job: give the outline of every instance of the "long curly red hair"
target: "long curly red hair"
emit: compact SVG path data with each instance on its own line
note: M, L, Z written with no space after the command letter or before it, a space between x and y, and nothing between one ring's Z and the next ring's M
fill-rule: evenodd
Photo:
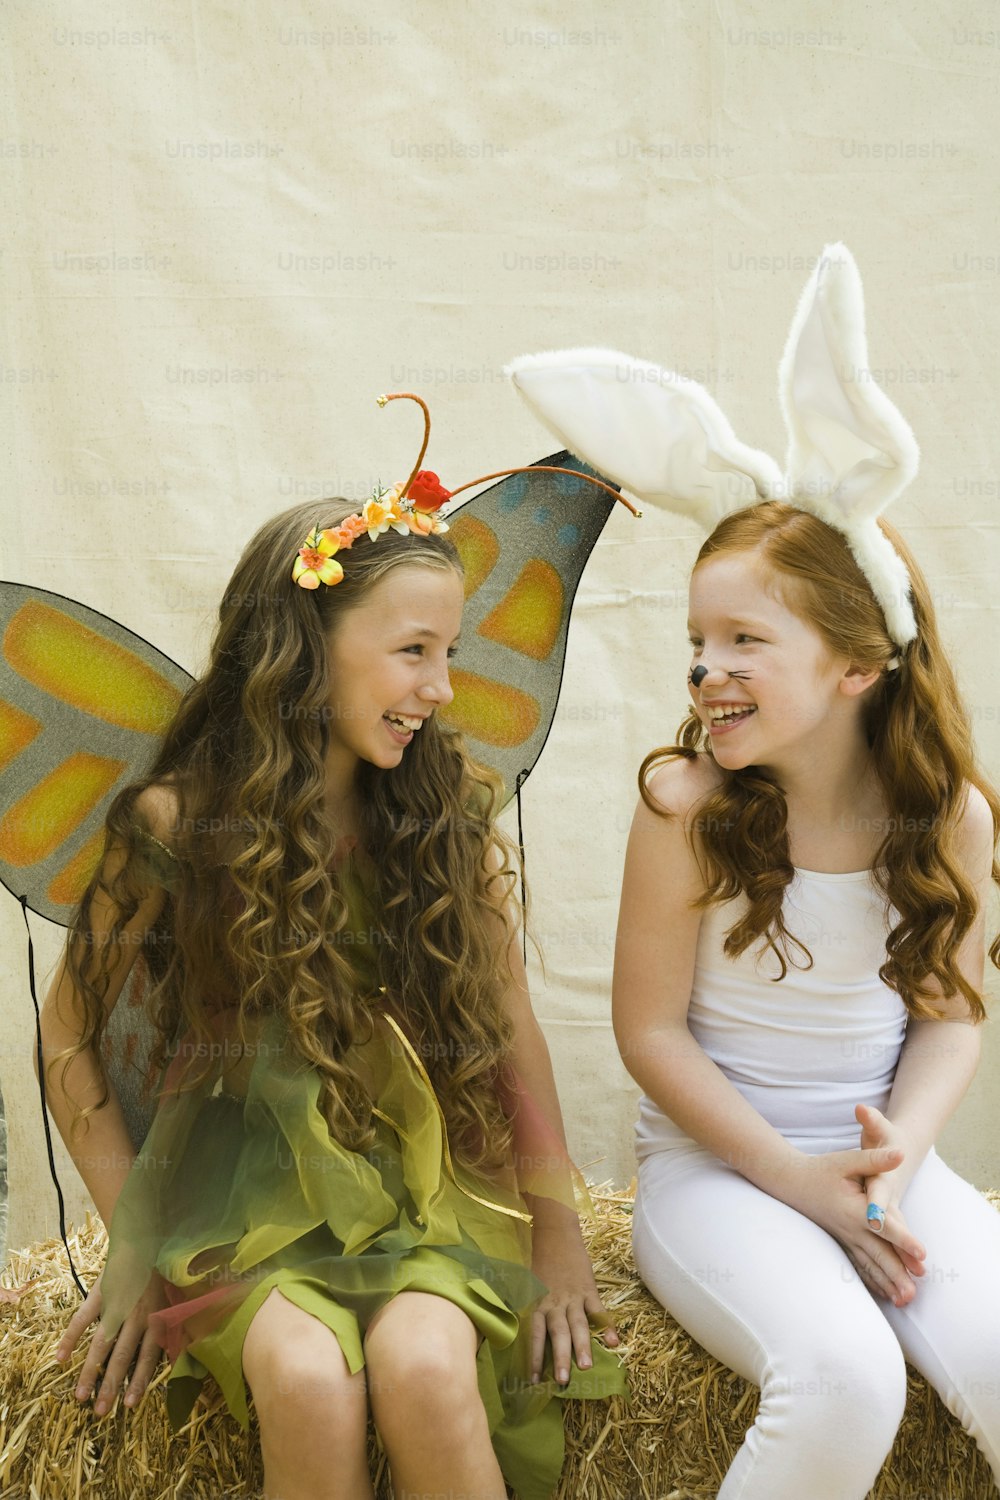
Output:
M908 568L918 635L903 654L901 669L883 674L868 695L866 732L887 811L888 831L873 860L873 878L901 917L887 938L887 958L879 973L915 1017L935 1018L934 997L962 993L976 1021L986 1016L981 995L969 985L957 966L955 954L978 913L977 896L956 855L956 836L970 785L980 789L992 813L995 844L1000 828L1000 796L977 766L970 722L939 635L931 593L914 557L894 528L884 521L878 523ZM776 501L765 501L724 518L701 547L694 567L719 554L752 553L773 576L785 602L815 628L832 651L865 668L885 667L897 653L869 584L841 533L807 512ZM724 952L734 958L762 937L776 952L784 978L789 941L813 958L783 924L783 895L793 876L784 794L763 766L736 770L718 769L722 780L697 804L691 832L706 871L706 888L697 904L702 907L746 894L747 911L727 934ZM639 774L640 794L653 812L670 816L648 791L648 774L665 759L711 751L711 737L692 708L677 729L677 744L657 748L644 759ZM1000 934L989 948L989 959L1000 968ZM1000 869L994 856L991 879L1000 884Z

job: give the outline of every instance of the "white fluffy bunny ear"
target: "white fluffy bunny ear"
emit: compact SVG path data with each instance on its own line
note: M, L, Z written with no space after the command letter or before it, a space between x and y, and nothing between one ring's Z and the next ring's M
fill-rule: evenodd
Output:
M536 415L565 446L599 472L640 498L696 520L708 532L723 516L780 492L783 476L772 458L739 442L725 416L706 390L695 382L612 350L583 348L523 356L512 361L504 370Z
M902 647L917 636L906 567L879 528L875 519L916 476L920 451L908 423L874 379L868 363L862 287L856 264L844 244L827 245L800 298L779 370L779 392L790 439L786 467L787 499L839 528L847 537L854 555L870 582L884 612L889 634Z

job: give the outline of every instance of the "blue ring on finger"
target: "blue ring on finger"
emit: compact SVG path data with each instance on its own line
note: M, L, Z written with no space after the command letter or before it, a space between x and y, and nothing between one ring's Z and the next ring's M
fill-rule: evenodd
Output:
M867 1212L866 1217L869 1224L875 1226L880 1233L884 1228L886 1216L885 1210L879 1205L874 1203L870 1203L867 1208Z

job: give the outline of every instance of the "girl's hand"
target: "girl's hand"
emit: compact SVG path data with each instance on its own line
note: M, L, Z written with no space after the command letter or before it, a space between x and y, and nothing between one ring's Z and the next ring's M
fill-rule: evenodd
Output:
M134 1371L125 1395L125 1404L130 1407L137 1404L150 1381L159 1362L161 1347L148 1325L150 1315L169 1304L159 1274L154 1272L145 1293L120 1329L116 1339L109 1342L98 1327L93 1334L84 1364L78 1379L75 1394L80 1402L90 1399L106 1359L107 1364L94 1407L96 1416L104 1416L112 1405L118 1390L138 1350ZM84 1301L74 1314L56 1351L55 1358L62 1362L68 1358L86 1329L100 1320L102 1309L101 1276L98 1276Z
M575 1216L564 1226L535 1226L533 1233L532 1270L549 1289L533 1314L532 1341L532 1382L539 1381L544 1357L546 1335L551 1340L556 1381L564 1385L569 1382L571 1358L574 1354L579 1369L592 1368L591 1322L602 1331L605 1344L611 1347L618 1346L619 1336L610 1315L602 1304L594 1279L592 1267Z
M897 1168L866 1179L865 1185L868 1205L875 1204L884 1210L885 1219L881 1229L877 1221L868 1220L869 1232L877 1234L894 1245L911 1275L919 1276L924 1274L925 1247L911 1235L898 1205L908 1184ZM862 1128L861 1149L895 1148L905 1153L907 1144L905 1135L875 1107L857 1105L855 1115Z
M874 1293L902 1306L911 1301L916 1292L912 1276L922 1274L920 1263L926 1251L907 1229L900 1215L894 1222L894 1240L872 1232L867 1220L868 1184L900 1167L904 1155L900 1147L880 1147L876 1149L854 1149L802 1157L793 1190L785 1200L819 1224L842 1245L866 1285Z

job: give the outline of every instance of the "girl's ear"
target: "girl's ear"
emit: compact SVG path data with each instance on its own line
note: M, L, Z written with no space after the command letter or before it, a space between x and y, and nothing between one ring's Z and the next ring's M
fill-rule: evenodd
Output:
M613 350L583 348L519 357L504 369L518 391L537 416L574 454L639 498L693 518L709 532L724 515L778 493L782 476L773 458L740 442L712 396L696 382Z
M879 679L882 674L882 668L871 669L853 664L847 668L838 685L840 691L847 696L852 697L861 695Z

